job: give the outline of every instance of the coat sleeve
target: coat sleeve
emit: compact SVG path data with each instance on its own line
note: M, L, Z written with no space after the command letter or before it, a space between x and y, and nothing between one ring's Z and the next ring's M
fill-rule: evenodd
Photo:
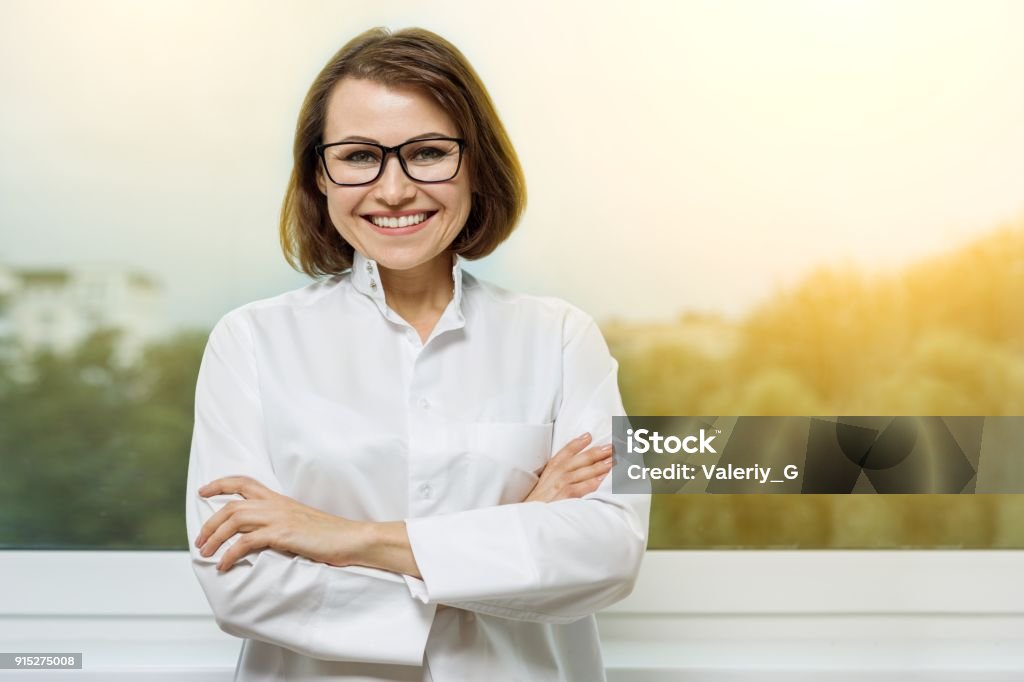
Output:
M612 490L613 475L607 476L597 490L581 498L551 502L527 502L405 520L410 543L423 580L404 576L411 593L425 603L438 602L512 619L564 623L587 616L627 596L632 591L647 544L650 502L650 484L636 484L627 492ZM562 397L554 425L553 446L556 450L583 431L591 432L594 446L612 441L612 415L625 416L617 383L617 366L594 320L580 311L571 308L564 335Z
M226 314L211 332L202 360L196 389L195 420L187 477L186 522L192 566L220 628L231 635L273 643L304 655L325 660L420 665L436 607L411 598L406 584L398 574L364 567L337 567L266 547L245 557L221 574L215 565L241 534L231 537L211 557L202 557L194 543L204 523L227 502L243 498L237 494L201 497L197 488L215 479L231 475L245 475L284 495L267 451L252 336L244 308Z

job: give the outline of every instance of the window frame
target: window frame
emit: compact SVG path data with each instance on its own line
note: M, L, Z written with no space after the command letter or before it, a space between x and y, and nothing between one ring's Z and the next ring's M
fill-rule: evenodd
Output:
M648 550L634 593L605 612L650 614L823 613L1024 613L1024 591L1018 588L1024 571L1024 550L733 550ZM209 607L192 571L188 551L0 550L0 599L4 615L107 615L210 616Z
M811 682L849 682L862 679L903 680L911 674L937 682L1007 682L1024 679L1024 591L1017 588L1024 573L1024 550L649 550L633 594L597 615L609 682L666 682L684 677L699 682ZM220 631L191 568L188 551L0 550L0 650L14 652L42 643L48 653L83 652L86 679L230 681L241 641Z

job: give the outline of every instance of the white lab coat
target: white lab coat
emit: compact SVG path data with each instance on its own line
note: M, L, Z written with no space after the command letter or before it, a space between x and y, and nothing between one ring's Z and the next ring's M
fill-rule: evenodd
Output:
M247 304L226 314L211 332L197 384L195 424L188 471L186 514L192 565L220 628L245 640L238 663L237 682L273 680L555 681L593 682L605 679L594 613L629 594L646 547L650 495L612 492L610 475L596 492L581 499L522 503L549 457L577 435L590 430L595 445L611 442L611 416L624 414L617 383L617 366L592 318L561 299L514 294L465 272L461 256L454 261L454 296L426 342L387 305L374 263L357 252L352 270L280 296ZM222 574L214 567L238 534L207 558L192 544L206 520L237 495L198 496L199 486L227 475L246 475L303 503L345 518L378 521L404 520L422 579L364 567L336 567L272 549L253 552ZM438 602L455 607L435 612Z

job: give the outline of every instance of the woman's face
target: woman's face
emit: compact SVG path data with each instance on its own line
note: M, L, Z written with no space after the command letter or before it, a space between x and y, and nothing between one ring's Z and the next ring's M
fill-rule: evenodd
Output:
M383 173L374 183L360 186L337 186L326 177L322 164L318 164L318 186L326 197L329 216L342 237L357 250L386 269L409 270L424 265L444 254L467 220L471 205L471 190L466 157L456 177L449 181L432 184L417 183L405 175L395 155L390 153ZM354 137L392 147L418 136L459 137L461 133L443 109L422 90L408 87L391 87L363 79L345 78L337 83L329 97L324 134L324 143L340 142ZM370 219L374 216L407 216L425 213L429 218L416 226L395 230L375 225Z

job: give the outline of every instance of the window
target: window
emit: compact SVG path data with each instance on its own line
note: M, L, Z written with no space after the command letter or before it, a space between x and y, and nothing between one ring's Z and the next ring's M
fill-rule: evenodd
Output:
M931 11L927 22L902 9L885 21L846 21L810 8L751 7L743 22L717 4L679 4L656 23L629 8L594 12L588 32L537 32L529 2L523 15L509 16L501 35L535 34L534 50L508 49L447 24L481 67L517 144L531 184L531 211L512 241L473 269L505 287L567 298L597 317L618 360L626 409L633 414L1020 414L1024 406L1024 226L1015 212L1024 202L1020 179L1019 88L982 85L1014 82L1024 66L1024 52L1005 26L1022 25L1021 5L981 10L965 3ZM185 549L183 499L195 377L207 332L222 313L240 304L306 284L279 257L275 220L286 179L298 93L316 74L311 62L379 15L339 6L303 16L267 6L249 13L241 31L231 6L207 6L202 23L175 4L63 5L56 26L47 6L26 1L5 4L0 117L0 222L17 228L0 232L0 443L5 463L0 485L0 549ZM1024 509L1018 496L660 497L655 499L650 548L1024 548ZM141 287L130 315L92 317L71 293L85 271L114 280ZM624 125L642 139L620 148L593 144ZM572 8L545 8L546 26L576 26ZM55 322L42 337L31 324L44 305ZM140 354L118 352L127 339L147 339ZM953 51L943 31L970 25ZM906 85L940 82L942 93ZM101 326L102 320L118 319L120 334Z

